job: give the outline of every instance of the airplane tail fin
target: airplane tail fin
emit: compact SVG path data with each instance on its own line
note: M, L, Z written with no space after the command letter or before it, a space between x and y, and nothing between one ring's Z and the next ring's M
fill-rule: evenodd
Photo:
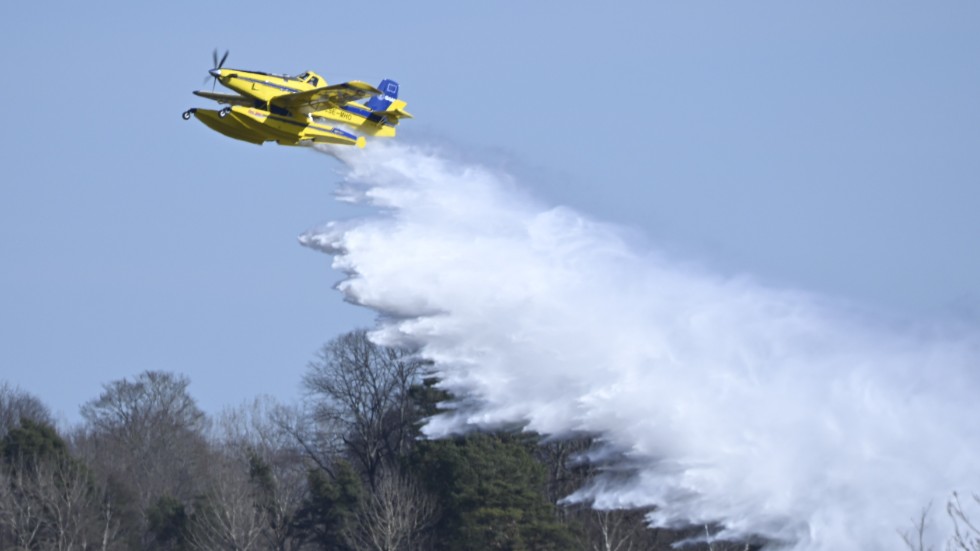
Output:
M401 118L412 118L412 115L403 109L407 104L406 102L398 99L399 86L397 82L391 79L383 79L377 88L383 93L372 97L366 102L365 106L370 109L380 123L387 123L396 126Z

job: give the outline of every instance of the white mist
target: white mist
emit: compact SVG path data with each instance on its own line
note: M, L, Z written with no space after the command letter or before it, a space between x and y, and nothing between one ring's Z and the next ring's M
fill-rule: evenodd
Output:
M758 534L799 550L902 549L900 533L932 502L927 536L934 545L945 541L951 528L942 507L952 491L980 491L980 386L976 340L901 332L881 326L804 292L766 288L749 280L718 277L629 245L615 228L564 208L547 208L528 198L508 176L412 147L374 142L365 150L328 150L345 165L341 199L379 207L377 217L325 226L301 237L302 243L335 255L335 266L350 276L337 286L347 299L383 314L375 337L384 343L417 345L435 364L445 388L466 400L454 414L432 419L425 431L434 437L471 428L518 422L544 434L596 433L617 460L638 471L629 481L602 478L570 499L593 501L596 507L657 506L649 520L661 526L719 522L732 537Z

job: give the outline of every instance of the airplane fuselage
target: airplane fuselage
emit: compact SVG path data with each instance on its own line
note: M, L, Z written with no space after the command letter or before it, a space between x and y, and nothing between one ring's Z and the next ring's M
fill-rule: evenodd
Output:
M307 91L326 84L326 81L314 73L308 72L298 77L232 69L215 69L210 72L222 85L247 97L252 97L263 102L268 102L279 95Z
M261 72L232 69L216 69L210 73L224 86L246 97L256 98L256 108L262 108L279 116L292 117L301 120L305 118L283 110L278 110L270 103L274 98L286 94L307 91L326 86L327 81L311 70L298 76L278 75ZM366 134L378 137L392 137L396 135L395 127L375 118L372 120L372 112L361 104L351 102L339 107L333 107L311 113L312 122L334 121L354 127Z
M331 86L320 75L309 71L297 76L227 68L222 67L227 54L219 62L216 51L214 59L216 67L208 72L213 78L236 94L195 91L197 95L228 106L220 110L192 108L182 114L184 119L196 118L209 127L229 137L257 144L272 141L285 145L296 145L308 143L329 143L364 147L365 136L392 137L400 119L412 117L404 109L405 101L398 99L398 83L390 79L383 80L378 88L357 80ZM339 125L351 127L357 134L341 129Z

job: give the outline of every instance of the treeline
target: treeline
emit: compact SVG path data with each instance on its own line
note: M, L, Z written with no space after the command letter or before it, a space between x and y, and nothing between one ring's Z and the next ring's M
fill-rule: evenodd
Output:
M0 387L0 549L35 550L145 549L150 550L521 550L666 550L680 540L705 535L707 529L672 531L645 528L642 510L595 511L585 505L563 506L559 501L594 477L596 468L575 458L591 446L590 438L543 442L537 435L516 430L473 433L440 440L420 439L419 426L450 397L436 387L427 364L404 350L380 347L370 342L362 330L339 337L323 347L302 379L309 398L303 405L282 405L263 398L211 418L203 413L188 392L189 379L178 374L151 371L105 384L101 394L81 407L82 424L58 432L47 407L30 394L5 384ZM712 550L750 549L746 544L711 543Z

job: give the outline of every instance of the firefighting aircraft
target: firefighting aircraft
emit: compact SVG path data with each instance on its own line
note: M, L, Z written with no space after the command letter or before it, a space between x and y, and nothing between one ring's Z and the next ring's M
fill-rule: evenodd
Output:
M328 86L326 81L318 74L308 71L297 76L277 75L262 72L223 68L228 51L219 60L217 49L213 54L214 68L209 71L215 84L219 82L238 94L224 94L206 91L193 91L195 95L229 105L219 110L192 108L182 114L184 121L193 116L212 129L233 138L260 145L268 140L283 145L306 145L312 143L329 143L364 147L366 138L337 127L333 123L340 123L369 136L390 137L395 135L395 128L401 119L413 117L404 110L406 102L398 99L398 83L389 79L382 80L378 88L361 81L352 81Z

